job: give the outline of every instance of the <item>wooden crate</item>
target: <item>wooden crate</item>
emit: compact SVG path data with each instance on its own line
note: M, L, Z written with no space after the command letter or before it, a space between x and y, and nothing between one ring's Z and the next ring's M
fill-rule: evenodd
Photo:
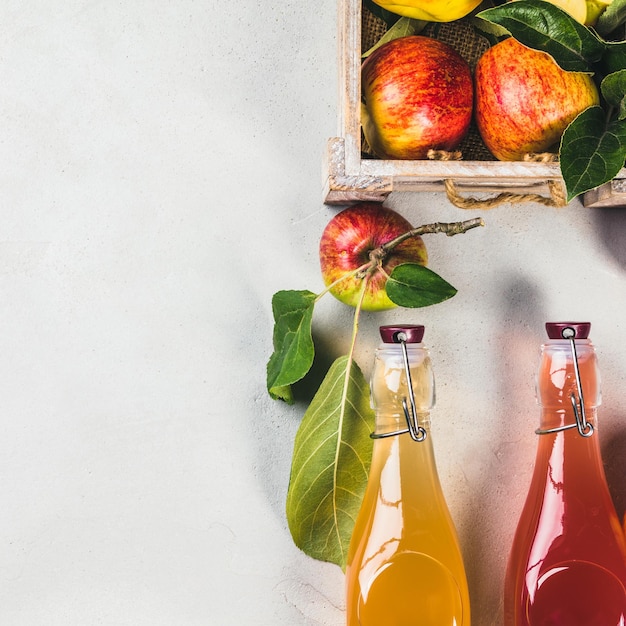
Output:
M502 162L495 160L464 160L384 160L366 157L363 153L360 115L361 103L361 59L363 10L361 0L338 0L339 78L340 90L339 137L329 138L324 170L324 202L329 205L346 205L361 201L383 201L392 191L444 191L452 203L463 208L488 208L502 203L537 202L551 206L564 206L563 186L558 162ZM626 168L622 170L613 181L583 195L580 200L586 207L605 207L626 206Z

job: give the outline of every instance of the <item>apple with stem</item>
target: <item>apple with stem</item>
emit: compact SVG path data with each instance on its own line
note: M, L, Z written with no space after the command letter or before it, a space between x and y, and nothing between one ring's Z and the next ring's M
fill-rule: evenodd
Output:
M489 48L479 59L475 72L475 116L477 127L486 146L497 159L504 161L520 161L528 154L548 151L556 146L568 125L584 110L599 103L598 90L591 76L585 73L564 71L547 53L529 48L510 37Z
M418 236L408 237L390 249L383 247L413 229L412 225L400 214L380 204L363 202L347 208L335 215L326 226L321 237L319 251L322 277L329 291L342 302L356 307L362 297L361 309L372 311L389 309L396 306L389 298L385 290L387 279L394 267L404 263L427 264L427 251L422 238Z
M455 288L425 266L427 255L421 236L438 233L454 236L485 225L481 217L453 223L436 222L413 228L409 222L395 211L373 202L362 202L335 214L322 233L319 249L321 269L326 288L318 294L308 290L281 290L272 297L272 310L275 321L273 335L274 351L267 365L267 387L271 396L293 403L291 386L305 376L313 364L314 352L311 325L314 306L328 292L355 310L349 355L351 359L356 340L360 315L363 310L378 311L398 306L410 308L418 308L443 302L457 293Z
M362 127L367 142L377 156L384 159L425 159L430 149L450 151L455 149L466 135L472 118L473 100L473 85L469 64L448 44L429 37L413 35L391 40L375 50L364 62L362 68L362 89L364 101L362 108Z

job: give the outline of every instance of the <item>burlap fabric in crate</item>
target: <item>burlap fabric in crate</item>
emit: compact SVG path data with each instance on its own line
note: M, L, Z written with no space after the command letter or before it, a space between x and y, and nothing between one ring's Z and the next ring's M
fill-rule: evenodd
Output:
M469 20L459 20L449 23L430 23L421 34L438 39L448 44L456 50L468 63L473 73L477 61L489 46L488 41L476 32ZM362 32L361 41L362 51L367 51L383 36L387 28L385 22L371 13L367 8L363 6L362 15ZM484 145L480 136L473 122L469 131L459 148L464 160L494 161L494 158ZM367 157L374 157L363 137L362 137L363 154Z

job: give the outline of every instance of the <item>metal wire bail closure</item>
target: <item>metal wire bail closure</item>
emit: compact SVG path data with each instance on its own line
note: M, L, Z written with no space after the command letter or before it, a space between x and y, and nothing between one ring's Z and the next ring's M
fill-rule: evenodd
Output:
M589 437L593 434L594 430L593 424L587 421L585 410L583 393L575 343L576 332L574 328L567 326L562 329L561 334L563 339L569 340L573 359L578 398L572 393L570 397L575 419L575 423L548 429L538 429L534 432L539 435L555 433L573 428L577 428L579 434L583 437Z
M412 439L417 442L421 442L425 440L427 436L427 432L423 427L419 425L417 408L413 388L407 346L407 334L399 331L396 336L397 342L400 343L407 382L409 398L408 402L406 397L402 399L402 405L408 428L387 433L371 433L370 437L374 439L378 439L409 433Z

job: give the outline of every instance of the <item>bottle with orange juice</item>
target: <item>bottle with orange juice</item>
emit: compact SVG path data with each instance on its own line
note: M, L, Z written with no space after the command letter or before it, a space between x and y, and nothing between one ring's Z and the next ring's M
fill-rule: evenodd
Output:
M435 402L435 384L428 350L422 343L424 326L381 326L382 343L376 351L371 383L372 404L376 412L376 427L371 468L367 487L351 540L346 571L347 589L347 626L470 626L469 594L464 566L456 532L438 477L430 428L430 412Z

